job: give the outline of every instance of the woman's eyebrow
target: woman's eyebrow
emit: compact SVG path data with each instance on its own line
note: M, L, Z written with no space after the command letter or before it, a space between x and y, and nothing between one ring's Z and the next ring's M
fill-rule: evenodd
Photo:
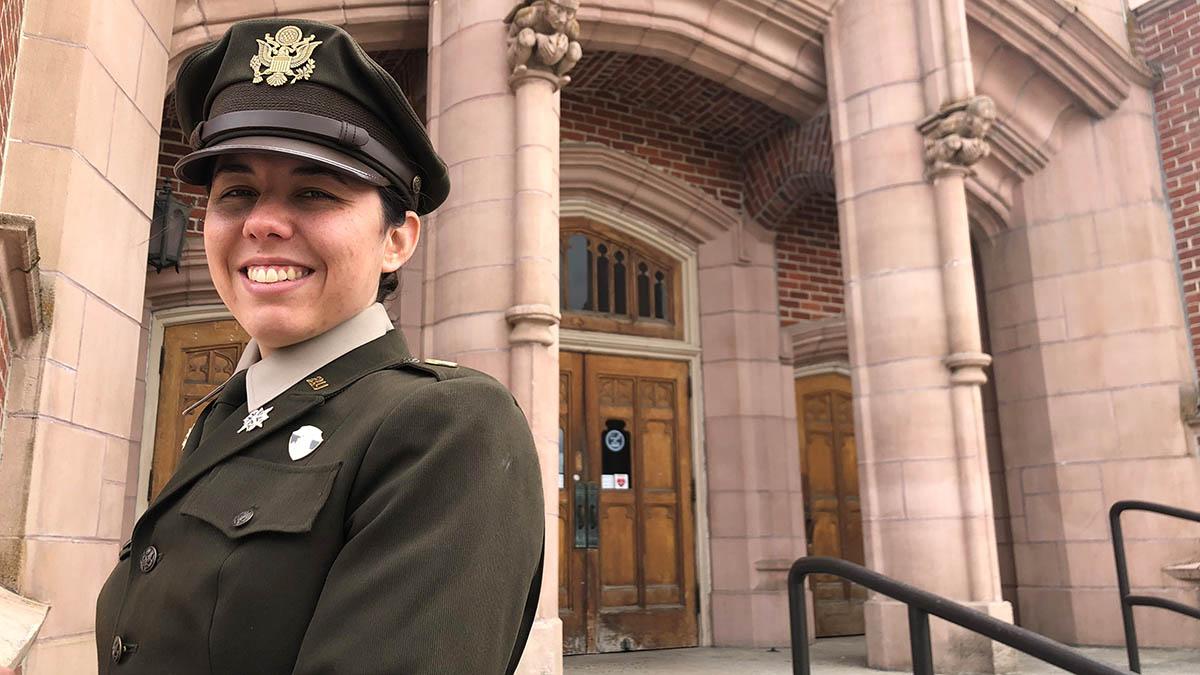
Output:
M254 173L247 165L235 162L220 162L214 169L212 175L212 179L223 173L229 173L250 174Z
M335 180L344 185L348 184L346 177L341 173L319 165L305 165L293 169L292 174L296 176L326 176Z

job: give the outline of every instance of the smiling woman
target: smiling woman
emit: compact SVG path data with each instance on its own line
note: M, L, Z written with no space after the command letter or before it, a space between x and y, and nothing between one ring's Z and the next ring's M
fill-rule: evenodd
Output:
M489 376L446 362L424 362L413 357L379 301L395 287L395 272L410 259L421 235L420 216L439 206L450 190L446 170L396 82L337 27L310 21L271 19L236 23L221 40L193 54L180 67L176 90L180 120L195 149L175 166L181 180L209 188L204 240L209 269L219 296L252 338L232 377L199 403L204 409L186 438L177 470L137 522L97 603L99 673L456 673L501 674L515 671L534 618L544 542L540 475L532 436L511 394Z
M213 173L205 229L205 245L215 286L235 316L246 317L243 327L255 338L263 355L278 347L296 343L321 334L377 300L381 275L392 273L411 257L420 235L420 219L409 210L399 223L387 222L379 188L301 158L272 154L229 154L217 159Z

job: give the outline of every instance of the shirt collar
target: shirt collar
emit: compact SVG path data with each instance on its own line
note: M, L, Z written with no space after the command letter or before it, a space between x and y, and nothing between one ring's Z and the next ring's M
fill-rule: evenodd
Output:
M250 339L234 372L247 370L246 379L247 406L250 411L266 404L308 375L345 354L395 329L382 304L375 303L353 317L317 336L302 342L275 350L267 358L262 358L256 340Z

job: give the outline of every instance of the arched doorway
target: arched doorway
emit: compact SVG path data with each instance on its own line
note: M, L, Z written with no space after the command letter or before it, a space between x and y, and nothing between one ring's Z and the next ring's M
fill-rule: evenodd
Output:
M563 625L564 653L573 654L690 646L699 644L699 592L696 580L695 511L690 359L653 352L652 344L680 340L685 335L683 283L684 267L673 255L593 217L564 217L560 232L564 347L560 353L559 570L559 610Z

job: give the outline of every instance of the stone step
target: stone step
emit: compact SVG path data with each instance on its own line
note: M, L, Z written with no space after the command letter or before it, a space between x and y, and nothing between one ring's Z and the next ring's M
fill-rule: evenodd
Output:
M785 647L777 650L733 648L694 648L564 657L564 672L568 675L627 675L632 672L641 675L791 675L791 657ZM818 639L813 648L812 674L817 675L855 675L884 672L866 667L866 640L860 637ZM1142 675L1200 675L1200 650L1184 649L1142 649L1141 653ZM1124 669L1126 665L1124 649L1086 647L1079 650L1090 657ZM1066 672L1022 655L1016 672L1022 675L1048 675Z

